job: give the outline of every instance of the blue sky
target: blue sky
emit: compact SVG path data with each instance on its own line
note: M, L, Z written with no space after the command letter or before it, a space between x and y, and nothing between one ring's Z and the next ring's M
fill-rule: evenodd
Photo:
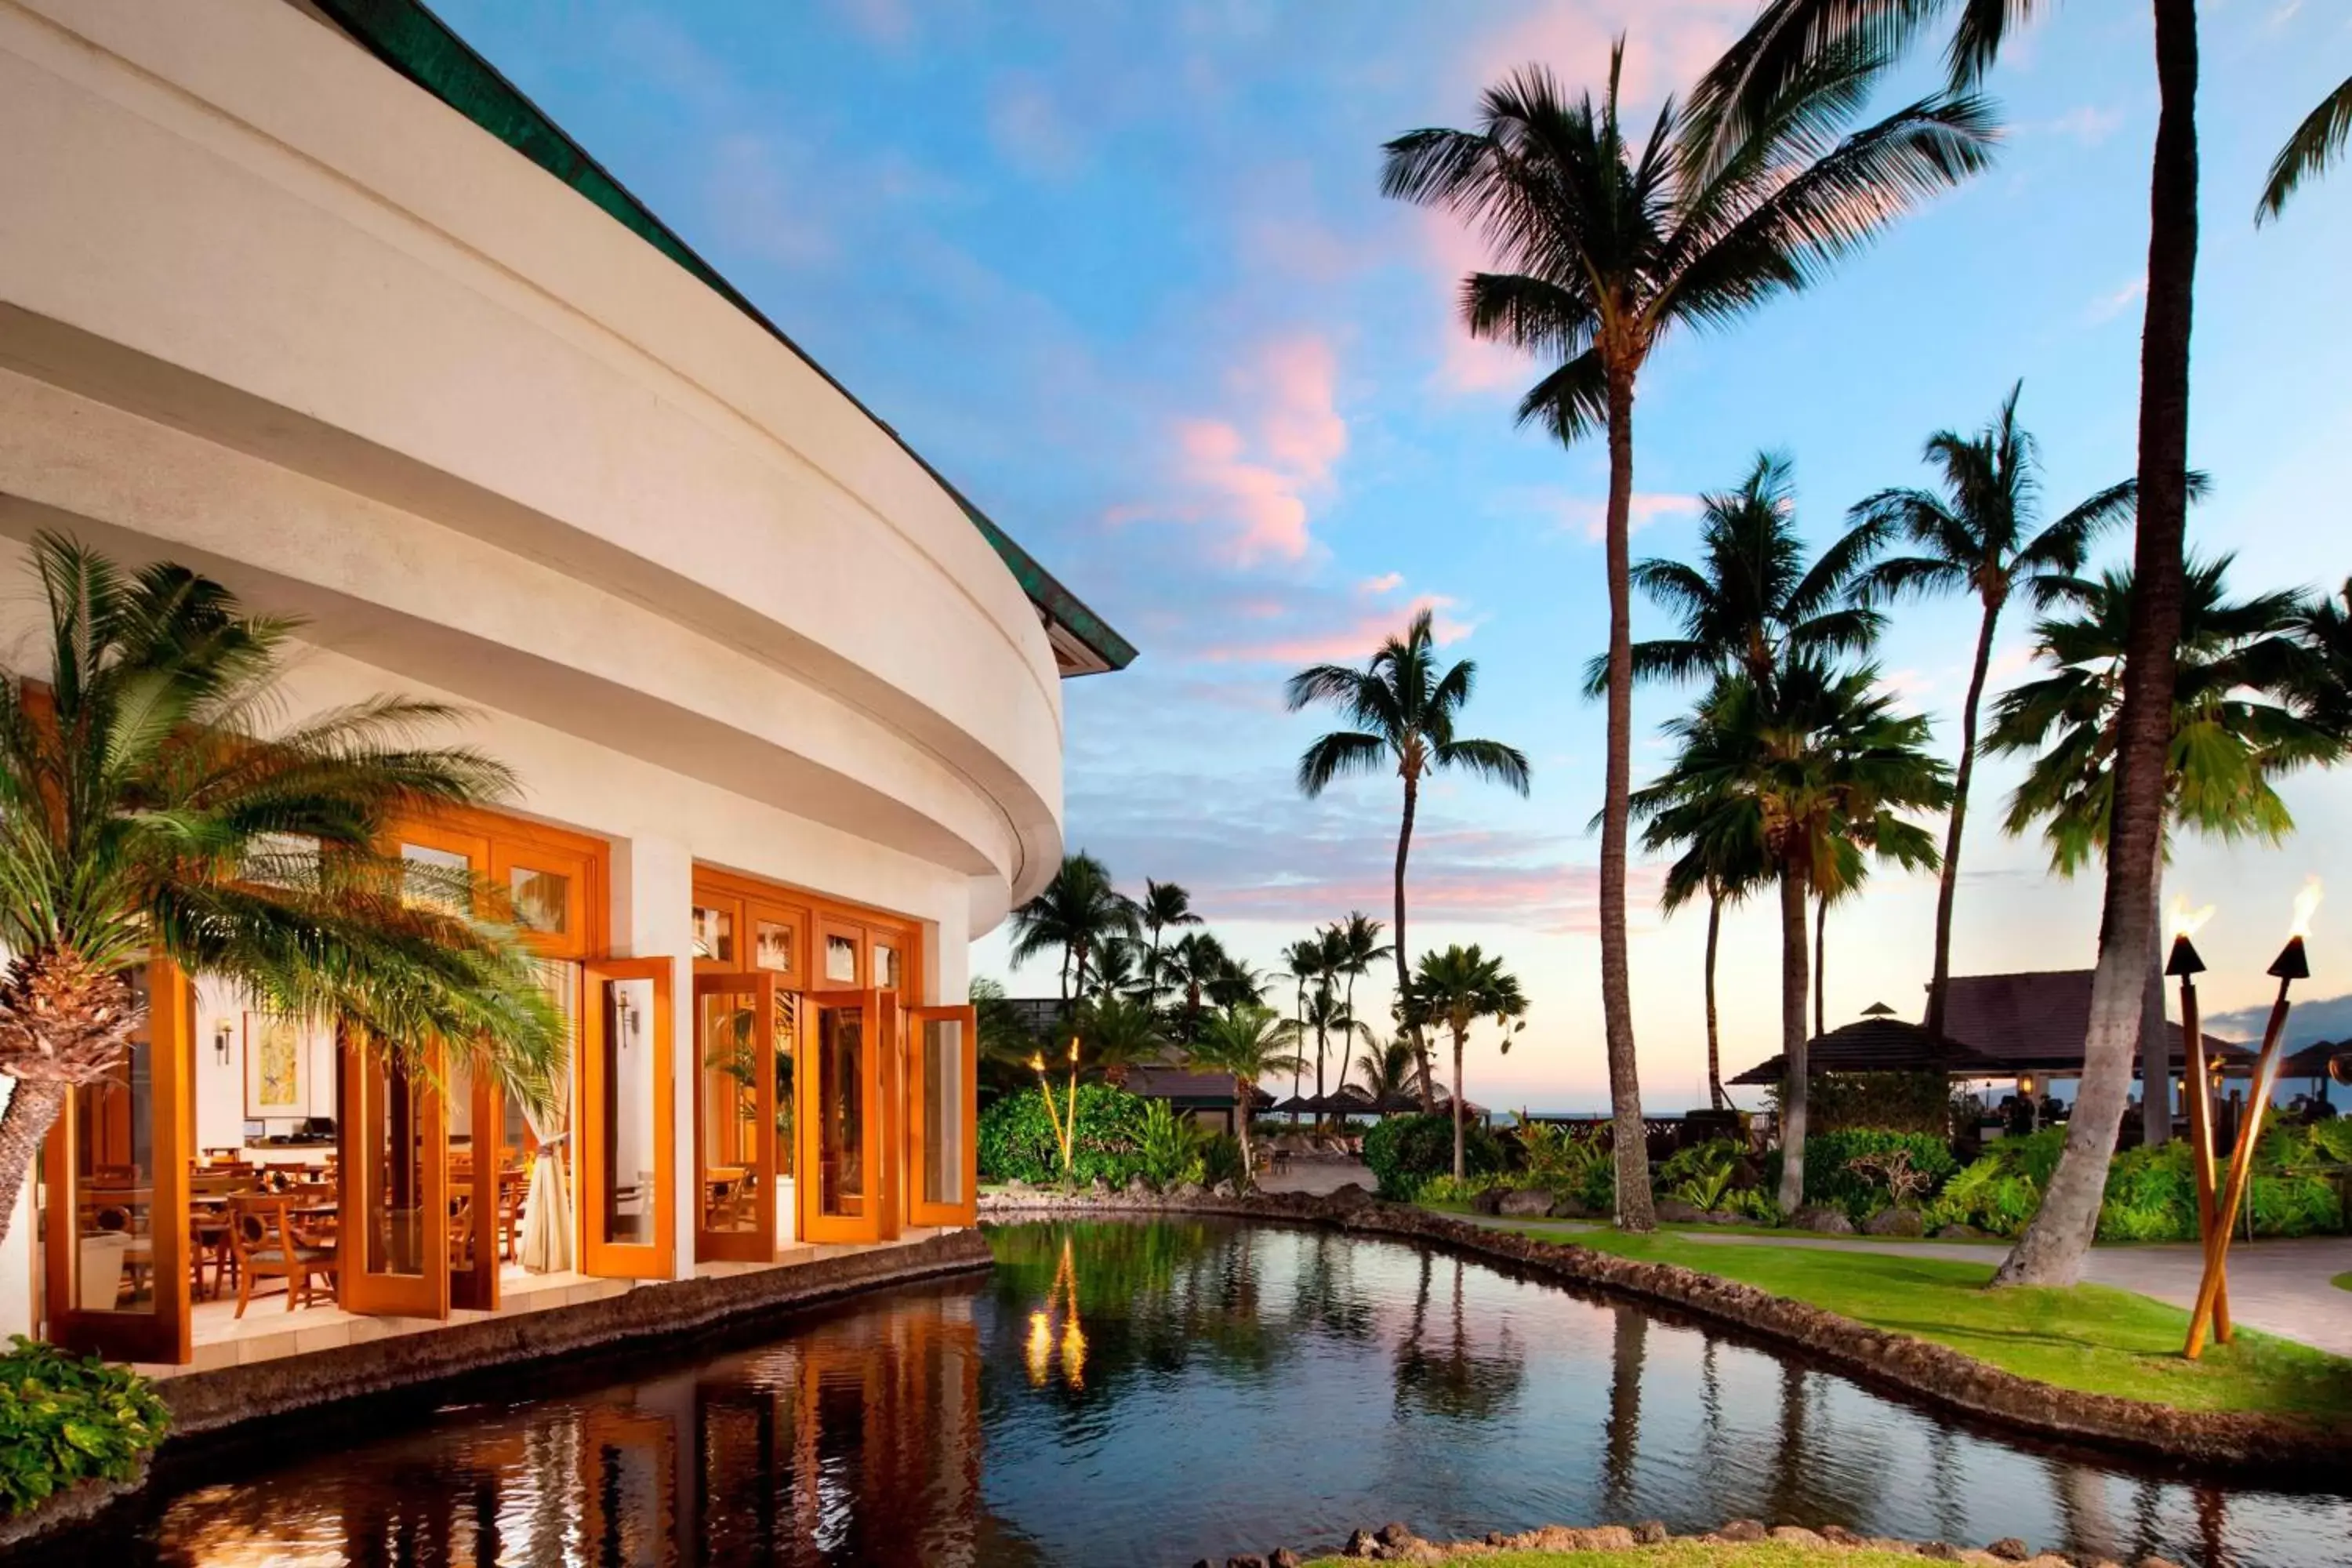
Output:
M1230 945L1269 968L1281 943L1354 906L1386 916L1397 785L1381 778L1301 802L1288 779L1317 722L1281 711L1280 679L1304 660L1360 658L1420 604L1481 677L1467 728L1521 745L1536 764L1532 797L1444 780L1429 794L1414 855L1412 945L1475 940L1507 955L1536 1006L1507 1058L1474 1037L1471 1093L1497 1106L1591 1107L1603 1101L1593 890L1603 723L1573 687L1606 629L1598 519L1605 459L1513 428L1510 409L1535 368L1465 339L1449 312L1454 281L1481 258L1454 226L1377 196L1381 142L1410 127L1469 123L1482 84L1530 60L1597 87L1613 34L1630 33L1626 90L1643 116L1700 70L1750 11L1750 0L1580 0L1446 6L1361 1L982 5L964 0L634 5L587 0L442 0L442 14L774 318L1144 651L1129 672L1068 683L1068 833L1138 891L1145 875L1185 882ZM1979 425L2020 377L2054 507L2130 472L2153 90L2146 6L2074 0L2028 30L1990 84L2010 129L1995 169L1904 224L1822 287L1721 332L1672 342L1649 369L1637 417L1637 555L1688 550L1696 493L1735 484L1759 447L1793 456L1807 531L1822 538L1862 494L1924 479L1916 451L1934 429ZM2200 548L2237 551L2236 587L2340 583L2352 567L2352 174L2308 190L2283 223L2256 232L2250 215L2263 167L2294 121L2352 67L2352 17L2330 0L2215 0L2203 7L2203 224L2192 452L2216 487L2191 523ZM2336 882L2313 942L2314 996L2352 990L2352 774L2289 783L2302 832L2284 848L2180 846L2171 882L2221 910L2205 938L2210 1008L2249 1005L2305 873ZM2087 965L2095 951L2097 887L2050 880L2036 845L2001 840L1980 808L1966 856L1955 949L1959 972ZM1702 1099L1698 916L1662 921L1645 898L1636 881L1635 1012L1648 1100L1668 1110ZM1832 1022L1881 999L1915 1016L1928 967L1933 882L1886 876L1829 928ZM1902 613L1881 653L1887 677L1953 746L1975 612L1955 601ZM1727 1071L1776 1049L1778 932L1762 905L1727 921L1723 966ZM1658 690L1637 702L1636 776L1658 764L1654 729L1684 699ZM2025 669L2028 619L2011 616L1996 654L1996 687ZM2007 793L2013 769L1979 771L1979 808ZM1049 970L1013 973L1015 991L1051 990ZM1001 937L976 952L976 968L1003 971Z

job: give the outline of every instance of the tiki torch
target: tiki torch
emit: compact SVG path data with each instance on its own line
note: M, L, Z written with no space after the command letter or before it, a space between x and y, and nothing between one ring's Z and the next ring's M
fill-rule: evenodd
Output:
M2281 1041L2290 1008L2289 993L2293 981L2309 976L2305 940L2323 891L2318 878L2311 877L2297 898L2289 939L2267 972L2280 982L2255 1067L2245 1114L2240 1125L2214 1231L2206 1239L2204 1271L2184 1351L2191 1361L2200 1355L2207 1333L2214 1323L2216 1303L2226 1283L2226 1264L2231 1230L2246 1192L2253 1153L2277 1073Z
M2210 1077L2203 1046L2195 976L2206 967L2191 939L2214 912L2211 905L2191 911L2185 898L2176 894L2171 913L2172 940L2165 973L2178 979L2185 1057L2183 1092L2196 1184L2200 1243L2210 1249L2215 1230L2216 1200ZM2213 1330L2216 1339L2227 1343L2232 1332L2225 1284L2215 1292ZM2143 1092L2157 1092L2151 1084Z

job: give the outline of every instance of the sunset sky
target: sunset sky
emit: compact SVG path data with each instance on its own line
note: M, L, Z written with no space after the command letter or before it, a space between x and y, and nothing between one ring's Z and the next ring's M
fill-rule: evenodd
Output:
M1473 940L1504 953L1533 996L1530 1026L1505 1058L1474 1037L1470 1094L1496 1107L1593 1108L1604 1098L1593 903L1603 720L1574 689L1605 631L1599 444L1566 450L1512 426L1512 405L1538 368L1467 340L1449 308L1455 280L1482 258L1457 226L1378 197L1381 142L1408 128L1471 122L1480 86L1529 61L1598 89L1613 33L1630 31L1625 87L1642 121L1705 66L1752 9L1750 0L1555 0L1549 4L980 4L973 0L634 5L576 0L439 0L444 16L761 307L1143 651L1130 671L1067 683L1067 833L1139 893L1146 875L1183 882L1229 945L1269 969L1281 944L1353 907L1387 917L1398 786L1384 777L1301 802L1290 773L1318 721L1282 711L1280 681L1304 661L1360 658L1419 605L1433 607L1448 654L1479 663L1468 731L1517 743L1535 763L1533 797L1444 780L1428 795L1413 859L1413 946ZM1793 457L1805 530L1818 541L1869 490L1926 480L1916 453L1933 430L1979 426L2020 377L2053 511L2131 471L2153 85L2147 6L2074 0L2028 29L1989 84L2010 130L1994 170L1911 219L1821 287L1713 336L1674 340L1649 370L1637 418L1636 554L1686 552L1698 492L1734 486L1760 447ZM2352 172L2308 188L2283 222L2257 232L2251 217L2263 167L2294 122L2352 68L2352 13L2332 0L2211 0L2203 10L2203 212L2192 453L2215 487L2190 523L2198 550L2236 552L2237 589L2341 583L2352 567ZM2284 847L2179 846L2169 882L2221 910L2204 938L2210 1008L2250 1006L2307 872L2337 885L2312 942L2315 999L2352 991L2352 773L2288 783L2301 833ZM2052 880L2041 847L1997 833L2013 766L1982 768L1958 911L1957 971L2080 967L2093 960L2098 885ZM1699 911L1661 921L1653 867L1636 873L1633 963L1646 1100L1664 1111L1703 1101ZM1881 999L1916 1017L1928 969L1933 881L1885 876L1830 923L1832 1023ZM1976 610L1950 602L1902 611L1881 654L1887 680L1954 745ZM1727 921L1723 959L1727 1072L1776 1050L1778 932L1762 904ZM1654 730L1688 695L1660 689L1637 700L1636 779L1663 758ZM2003 626L1995 688L2026 670L2031 627L2021 613ZM1013 973L1015 994L1052 991L1050 967ZM2352 999L2308 1016L2352 1034ZM1003 972L1002 935L975 952L976 970ZM1925 64L1885 103L1927 87ZM1359 1007L1385 1018L1376 982Z

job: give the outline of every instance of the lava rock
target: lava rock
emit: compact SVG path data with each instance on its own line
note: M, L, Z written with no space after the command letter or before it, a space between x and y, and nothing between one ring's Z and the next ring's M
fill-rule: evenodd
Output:
M1948 1543L1941 1542L1927 1542L1919 1544L1918 1549L1919 1555L1931 1560L1950 1562L1961 1560L1961 1553L1958 1549Z
M1472 1213L1483 1215L1497 1215L1501 1213L1505 1194L1500 1188L1490 1188L1474 1194L1471 1200Z
M1572 1195L1564 1195L1558 1198L1549 1211L1550 1217L1580 1219L1601 1217L1593 1207L1580 1198Z
M1826 1548L1828 1544L1826 1538L1809 1529L1794 1525L1777 1525L1768 1532L1771 1540L1811 1551L1819 1551Z
M1139 1172L1131 1175L1125 1186L1125 1193L1131 1198L1147 1198L1154 1195L1154 1190L1149 1179Z
M1820 1527L1818 1533L1833 1545L1848 1548L1863 1545L1865 1540L1846 1527L1832 1523Z
M1656 1200L1654 1206L1655 1217L1660 1223L1690 1224L1705 1223L1706 1213L1692 1204L1671 1198Z
M1376 1548L1376 1542L1372 1535L1360 1528L1351 1532L1342 1552L1343 1556L1353 1559L1370 1558Z
M1991 1233L1964 1223L1954 1223L1938 1227L1933 1234L1939 1238L1949 1240L1990 1241L2003 1239Z
M1360 1184L1349 1181L1324 1195L1323 1202L1327 1208L1341 1212L1352 1212L1373 1201L1373 1195Z
M1008 1194L1027 1194L1033 1191L1031 1184L1022 1178L1014 1177L1003 1184L1003 1190Z
M2152 1554L2143 1556L2137 1561L2134 1568L2179 1568L2179 1565L2167 1559Z
M1500 1194L1498 1214L1509 1217L1542 1217L1548 1215L1555 1201L1552 1193L1540 1189L1515 1189Z
M1238 1196L1238 1190L1233 1180L1220 1180L1210 1190L1210 1195L1221 1199L1233 1199Z
M2023 1539L2012 1536L1999 1539L1990 1543L1986 1549L1993 1556L2011 1562L2026 1562L2033 1555Z
M1732 1226L1751 1226L1759 1223L1749 1215L1727 1209L1704 1211L1703 1217L1707 1224Z
M1255 1554L1238 1554L1228 1557L1225 1568L1265 1568L1265 1559Z
M1645 1546L1660 1544L1671 1539L1668 1528L1661 1521L1653 1520L1642 1522L1633 1527L1634 1537L1638 1544Z
M1768 1532L1759 1521L1747 1519L1731 1521L1716 1532L1723 1540L1735 1542L1753 1542L1766 1540Z
M1391 1521L1382 1526L1376 1533L1375 1539L1381 1545L1392 1547L1401 1545L1413 1539L1410 1527L1402 1521Z
M1789 1222L1795 1229L1839 1235L1853 1235L1855 1227L1843 1210L1824 1205L1810 1205L1798 1209Z
M1297 1552L1286 1547L1278 1547L1269 1553L1266 1559L1267 1568L1301 1568L1302 1559Z
M1167 1196L1177 1201L1197 1200L1206 1195L1207 1190L1198 1183L1187 1181L1178 1183L1168 1191Z
M1864 1233L1874 1237L1917 1237L1925 1235L1924 1220L1917 1209L1900 1207L1891 1207L1868 1216L1862 1228Z

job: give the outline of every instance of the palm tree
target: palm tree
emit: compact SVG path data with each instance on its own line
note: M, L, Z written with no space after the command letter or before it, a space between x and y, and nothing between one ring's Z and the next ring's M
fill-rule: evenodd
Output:
M273 709L296 621L250 616L223 586L169 563L130 573L70 539L42 532L31 550L48 610L49 668L46 689L18 672L0 676L0 1072L16 1080L0 1124L0 1233L3 1239L32 1161L72 1089L117 1073L146 1010L127 972L153 959L243 988L270 1012L341 1021L418 1073L432 1076L435 1041L452 1042L526 1105L546 1104L568 1040L503 897L468 874L439 874L380 849L396 818L510 795L513 775L478 751L423 744L424 733L463 714L440 703L380 696L262 735L247 726Z
M1927 752L1927 721L1895 712L1891 699L1875 691L1875 667L1841 672L1809 655L1787 663L1768 689L1740 675L1723 678L1692 713L1665 726L1680 750L1665 809L1688 812L1684 828L1711 854L1769 865L1780 889L1782 922L1782 1037L1786 1074L1781 1090L1782 1207L1792 1211L1802 1203L1807 1098L1808 901L1815 894L1838 892L1861 878L1865 855L1932 867L1937 857L1931 835L1900 813L1940 808L1948 801L1948 768Z
M1163 931L1203 924L1203 918L1192 910L1189 891L1179 884L1147 879L1145 897L1139 908L1139 921L1149 932L1150 945L1142 974L1151 999L1156 1001L1159 992L1159 973Z
M1621 1224L1652 1228L1630 995L1625 898L1633 718L1629 539L1633 479L1633 416L1638 378L1653 350L1679 326L1717 325L1824 277L1833 263L1935 193L1956 184L1986 163L1993 133L1988 107L1970 96L1931 97L1830 145L1837 128L1851 123L1885 60L1879 50L1850 44L1813 53L1780 77L1738 126L1690 117L1669 99L1646 139L1629 138L1619 118L1622 40L1612 49L1604 99L1570 100L1549 71L1528 67L1486 90L1479 130L1418 130L1387 144L1385 194L1452 210L1475 225L1504 270L1474 274L1463 286L1463 313L1473 335L1501 340L1559 362L1521 399L1520 421L1540 421L1564 444L1605 427L1610 473L1605 524L1608 591L1607 743L1600 874L1601 991L1614 1118Z
M2168 837L2175 825L2229 842L2249 837L2276 843L2292 828L2292 816L2269 782L2278 773L2306 763L2331 762L2342 749L2343 738L2295 714L2291 686L2303 657L2294 638L2309 609L2296 594L2274 593L2235 603L2224 597L2230 555L2187 567L2180 640L2174 660L2176 694L2163 784ZM2011 800L2005 829L2019 836L2041 824L2055 872L2069 877L2105 849L2111 831L2122 701L2119 687L2135 615L2133 575L2117 571L2057 584L2049 595L2063 610L2036 622L2036 654L2054 669L2000 696L1985 747L1990 752L2032 754L2033 762ZM2149 879L2150 919L2141 970L2140 1058L2148 1139L2158 1142L2169 1131L2168 1046L2154 904L2161 898L2161 870Z
M1338 956L1336 971L1345 981L1346 1013L1351 1019L1356 1016L1352 1001L1354 983L1369 973L1372 965L1391 954L1391 945L1381 941L1384 924L1357 910L1336 926ZM1346 1060L1343 1054L1341 1081L1345 1081Z
M1303 1033L1309 985L1321 982L1328 992L1328 973L1325 963L1325 947L1319 931L1315 937L1299 939L1282 949L1282 974L1294 982L1294 1022ZM1292 1097L1297 1098L1299 1085L1295 1074ZM1298 1118L1295 1109L1291 1114L1294 1123ZM1318 1098L1322 1091L1318 1081Z
M1190 1044L1186 1054L1194 1070L1225 1074L1234 1079L1236 1104L1235 1122L1243 1160L1245 1184L1255 1179L1250 1115L1256 1085L1263 1078L1295 1069L1299 1058L1292 1047L1298 1033L1294 1023L1260 1005L1244 1004L1222 1008L1207 1016L1198 1039Z
M2352 139L2352 78L2348 78L2316 106L2281 149L2269 172L2257 211L2257 225L2280 216L2288 198L2306 176L2315 176L2324 172Z
M1210 1005L1221 1008L1263 1005L1272 979L1246 961L1227 956L1221 971L1207 984L1206 994Z
M1386 1103L1404 1093L1412 1075L1413 1065L1412 1048L1406 1040L1395 1039L1383 1043L1371 1037L1367 1028L1365 1050L1355 1058L1355 1069L1376 1105Z
M1123 936L1112 936L1103 940L1093 957L1088 994L1095 996L1124 995L1141 991L1143 984L1140 975L1140 943Z
M1476 944L1465 948L1457 944L1423 955L1414 982L1414 993L1431 1019L1447 1028L1453 1042L1454 1068L1452 1106L1454 1142L1453 1173L1457 1180L1465 1177L1464 1062L1467 1034L1477 1019L1491 1017L1506 1030L1501 1048L1507 1054L1512 1035L1523 1028L1527 1002L1517 979L1504 969L1499 956L1486 956Z
M1232 961L1214 936L1203 931L1188 933L1171 945L1162 955L1168 985L1178 994L1176 1039L1187 1045L1195 1038L1203 1006L1213 987L1223 978L1231 967Z
M2337 596L2318 595L2305 603L2294 618L2291 630L2300 654L2290 668L2284 682L2305 721L2352 744L2352 578L2347 578Z
M1349 1009L1342 994L1328 984L1319 987L1308 997L1302 1022L1301 1039L1307 1029L1312 1029L1316 1041L1315 1067L1318 1100L1324 1098L1326 1090L1325 1068L1332 1035L1338 1034L1341 1065L1347 1061L1349 1048L1357 1036L1368 1033Z
M1108 992L1080 1007L1076 1028L1087 1058L1110 1085L1124 1087L1131 1067L1158 1059L1169 1043L1153 1009L1141 1000Z
M1971 438L1947 429L1928 437L1922 458L1940 471L1940 491L1891 487L1858 502L1852 515L1917 547L1917 552L1876 562L1856 584L1864 602L1965 592L1974 594L1980 605L1979 635L1961 716L1961 742L1942 861L1926 1026L1931 1037L1942 1038L1948 984L1951 930L1967 805L1976 756L1979 710L1999 619L2011 596L2021 595L2041 609L2083 568L2091 544L2101 531L2129 516L2136 483L2128 479L2100 490L2046 525L2038 527L2037 444L2017 421L2018 383L1990 423Z
M1722 912L1773 881L1774 874L1759 841L1727 821L1726 799L1707 793L1707 786L1689 776L1697 761L1685 751L1661 778L1629 797L1632 816L1645 824L1642 843L1645 854L1680 851L1666 870L1661 895L1661 910L1669 915L1702 892L1707 900L1708 920L1704 956L1704 997L1710 1103L1718 1111L1731 1103L1722 1083L1717 981Z
M2184 576L2191 325L2198 240L2198 137L2194 113L2200 55L2195 0L2152 0L2158 117L2151 161L2148 238L2139 390L2134 574L2143 587L2123 676L2115 847L2109 858L2083 1075L2063 1154L2032 1223L1995 1276L1995 1285L2070 1286L2093 1239L2131 1076L2132 1048L2144 1026L2143 954L2158 938L2153 896L2165 819L2164 778ZM1955 90L1976 84L1996 58L2010 26L2032 16L2034 0L1771 0L1702 86L1697 112L1719 145L1735 145L1742 129L1767 115L1792 81L1856 47L1891 58L1910 44L1931 19L1958 13L1946 59Z
M1460 659L1440 673L1430 610L1415 615L1403 637L1388 638L1361 670L1332 663L1300 670L1286 685L1286 704L1293 713L1313 703L1328 703L1339 710L1355 727L1325 734L1307 748L1298 763L1297 780L1302 795L1314 799L1336 778L1393 767L1402 782L1403 803L1393 871L1394 951L1400 995L1410 986L1404 950L1406 925L1406 868L1422 778L1457 768L1528 795L1531 770L1523 752L1501 742L1457 737L1455 724L1473 693L1475 661ZM1426 1044L1416 1033L1412 1037L1423 1110L1434 1109Z
M1135 904L1115 889L1108 871L1100 860L1082 851L1068 855L1046 889L1013 911L1011 957L1018 964L1057 948L1062 951L1061 997L1065 1004L1086 994L1088 962L1109 939L1135 939L1140 930Z

